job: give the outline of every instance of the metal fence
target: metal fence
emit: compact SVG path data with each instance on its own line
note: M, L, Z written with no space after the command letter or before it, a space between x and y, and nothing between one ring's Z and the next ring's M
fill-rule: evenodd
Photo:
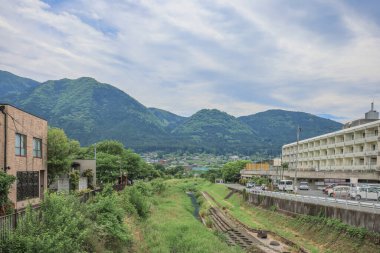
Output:
M11 214L3 216L0 216L0 240L2 240L6 239L23 219L24 218L26 213L26 209L22 209L24 210L15 210L15 212ZM96 195L97 193L102 191L102 189L96 189L85 193L79 197L81 203L85 203L86 202L92 197ZM125 182L122 184L117 184L113 186L114 191L119 191L123 190L126 186ZM33 210L37 210L41 207L38 205L32 207Z
M380 202L366 202L347 199L334 198L330 197L325 197L311 196L294 194L281 192L265 191L252 189L248 192L259 195L268 196L296 201L307 203L334 206L349 209L364 211L376 213L380 213Z

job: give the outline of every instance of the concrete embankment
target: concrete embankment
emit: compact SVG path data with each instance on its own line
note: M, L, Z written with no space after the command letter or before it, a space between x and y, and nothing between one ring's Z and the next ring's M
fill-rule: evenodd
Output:
M345 209L340 207L320 205L311 203L306 203L298 201L278 198L271 196L265 196L252 193L248 193L247 200L251 204L269 209L275 207L279 211L291 215L301 214L308 215L317 216L322 215L327 218L338 219L347 224L358 227L363 227L369 230L369 231L380 232L380 214L365 211Z

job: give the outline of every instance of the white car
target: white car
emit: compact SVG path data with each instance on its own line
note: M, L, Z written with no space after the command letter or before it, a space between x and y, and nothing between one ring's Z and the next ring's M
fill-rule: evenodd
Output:
M350 192L350 197L356 199L356 200L365 199L372 200L376 200L380 201L380 188L378 187L357 187L356 189Z
M348 186L344 186L338 185L328 190L328 193L327 193L329 197L340 198L346 198L350 196L350 187Z
M278 185L278 189L281 191L291 191L295 190L293 188L293 181L291 180L281 180Z
M309 187L308 182L300 182L299 189L300 190L309 190Z

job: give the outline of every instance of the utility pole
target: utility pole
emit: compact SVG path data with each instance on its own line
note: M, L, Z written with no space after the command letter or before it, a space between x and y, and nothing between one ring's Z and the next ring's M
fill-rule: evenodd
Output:
M294 183L293 183L295 191L296 193L297 191L297 179L298 163L299 147L299 141L301 129L298 124L297 129L297 146L296 155L295 172Z
M94 158L96 162L97 156L96 144L96 142L94 145Z

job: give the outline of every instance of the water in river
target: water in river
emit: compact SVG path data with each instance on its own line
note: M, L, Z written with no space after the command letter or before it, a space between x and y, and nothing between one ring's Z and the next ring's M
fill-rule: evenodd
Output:
M190 198L192 202L193 208L194 206L194 210L193 214L195 218L200 219L199 215L199 211L200 207L195 196L193 192L187 192L187 194Z

